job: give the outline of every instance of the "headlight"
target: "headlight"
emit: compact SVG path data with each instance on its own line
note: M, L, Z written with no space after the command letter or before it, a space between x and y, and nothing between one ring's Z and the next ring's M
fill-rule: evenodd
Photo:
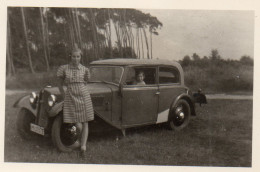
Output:
M52 94L48 97L48 105L51 107L55 104L56 100L56 96Z
M37 96L35 92L32 92L30 96L29 100L31 104L35 104L37 100Z

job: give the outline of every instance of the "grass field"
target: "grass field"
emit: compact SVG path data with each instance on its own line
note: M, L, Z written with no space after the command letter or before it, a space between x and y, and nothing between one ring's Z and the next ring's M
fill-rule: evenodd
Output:
M125 164L148 165L167 165L190 166L208 166L251 167L252 147L252 100L209 100L209 104L197 109L197 116L191 119L190 123L183 131L175 132L166 129L164 125L154 125L127 130L126 137L122 136L120 131L112 128L101 122L93 123L90 126L90 132L87 150L88 154L86 160L81 160L78 156L78 152L76 151L69 153L62 153L56 150L53 146L50 138L46 138L40 137L33 140L24 140L18 135L15 125L18 109L14 109L12 105L21 94L6 96L5 135L4 162L30 162L53 163L74 163L97 164Z

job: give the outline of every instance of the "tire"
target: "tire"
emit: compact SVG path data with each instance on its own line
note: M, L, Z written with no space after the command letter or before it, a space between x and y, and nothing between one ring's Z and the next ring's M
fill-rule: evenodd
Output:
M81 131L77 128L75 124L73 124L63 123L63 120L62 115L58 115L55 119L52 126L52 140L54 145L62 152L69 152L76 148L78 148L80 145L80 141ZM74 126L75 128L75 129L73 128Z
M19 134L20 134L22 138L28 140L33 139L37 137L37 134L36 134L31 131L30 130L30 123L34 123L36 118L35 117L30 111L24 108L22 108L19 112L17 117L16 124L17 130Z
M187 126L190 120L191 112L190 107L187 101L182 99L181 99L179 100L178 100L175 106L171 108L169 116L168 124L168 128L171 130L179 131Z

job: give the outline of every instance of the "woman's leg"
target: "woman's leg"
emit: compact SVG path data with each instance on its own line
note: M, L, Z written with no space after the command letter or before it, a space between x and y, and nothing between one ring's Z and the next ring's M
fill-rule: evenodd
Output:
M82 133L81 142L81 150L85 151L86 149L86 145L88 137L89 130L88 127L88 122L84 122L83 125Z
M78 131L79 130L81 135L82 135L82 131L83 127L82 123L76 123L76 127Z
M82 129L83 127L82 123L77 123L75 124L77 132L79 131L81 132L76 134L80 134L80 138L75 142L71 145L67 147L73 148L71 149L79 148L81 145Z

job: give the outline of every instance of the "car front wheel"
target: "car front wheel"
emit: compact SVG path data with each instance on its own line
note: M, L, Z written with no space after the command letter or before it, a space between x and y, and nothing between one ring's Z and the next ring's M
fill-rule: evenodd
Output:
M53 123L52 130L52 140L54 144L60 151L65 152L69 152L76 148L78 148L80 145L80 139L81 133L80 128L77 127L76 124L63 123L63 120L62 115L58 115L55 119Z
M176 104L170 111L169 117L168 124L169 129L174 130L180 130L187 126L190 120L190 113L191 115L190 107L187 101L182 99L180 100L178 100Z

